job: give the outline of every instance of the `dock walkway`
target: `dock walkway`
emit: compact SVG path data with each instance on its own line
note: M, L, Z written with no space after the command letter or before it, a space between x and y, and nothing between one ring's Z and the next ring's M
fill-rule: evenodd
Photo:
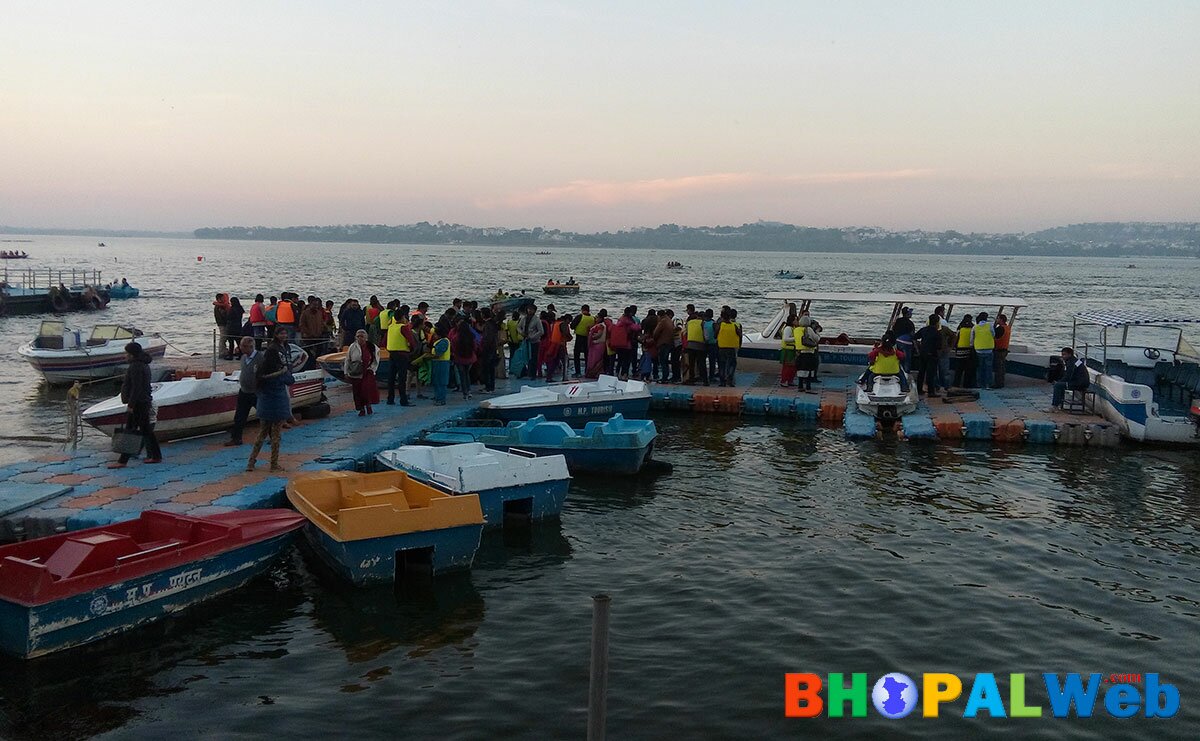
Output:
M75 452L44 456L0 468L0 541L17 540L126 520L149 508L194 515L282 505L287 475L298 471L363 467L381 450L407 443L425 429L475 411L480 394L470 401L451 391L447 406L435 407L426 399L411 407L377 405L373 416L359 418L353 408L348 385L330 381L327 394L332 410L327 418L305 421L283 433L282 473L270 473L267 449L262 452L256 472L245 472L250 444L227 449L221 434L163 444L164 463L148 466L135 459L124 470L106 468L115 457L100 434L89 434ZM1049 386L1042 385L981 392L978 401L945 404L938 399L923 402L916 412L905 416L892 433L905 440L987 440L1014 443L1117 445L1117 430L1098 416L1047 413ZM818 392L806 393L778 387L774 374L740 373L734 388L652 384L652 409L789 418L842 429L849 438L869 438L881 433L873 419L854 410L851 378L822 376ZM517 391L522 381L497 381L498 394ZM246 440L253 440L257 426L247 428Z

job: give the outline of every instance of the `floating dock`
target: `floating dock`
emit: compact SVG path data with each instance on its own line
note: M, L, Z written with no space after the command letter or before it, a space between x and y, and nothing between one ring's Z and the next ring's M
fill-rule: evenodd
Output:
M266 472L264 448L257 471L245 472L250 445L224 448L225 435L219 434L163 444L164 462L153 466L134 459L126 469L107 469L113 458L107 439L91 431L75 452L49 455L0 467L0 537L0 541L18 540L130 519L149 508L199 516L249 508L275 507L284 505L286 477L297 472L325 469L367 471L376 452L411 442L426 429L474 413L485 394L468 401L451 391L447 406L435 407L427 400L418 400L415 407L377 405L373 416L359 417L353 409L349 386L331 381L327 393L333 412L326 418L306 421L284 432L280 460L287 473ZM774 374L739 373L735 388L652 384L652 409L668 413L724 414L788 419L841 429L848 438L861 439L887 434L909 441L987 441L1012 444L1115 446L1120 442L1117 428L1096 415L1049 412L1049 384L1019 386L996 391L981 391L978 401L946 403L937 398L925 401L885 434L872 418L854 409L852 379L823 375L813 394L779 387ZM519 390L522 380L498 381L498 394ZM244 438L253 441L258 429L252 424Z

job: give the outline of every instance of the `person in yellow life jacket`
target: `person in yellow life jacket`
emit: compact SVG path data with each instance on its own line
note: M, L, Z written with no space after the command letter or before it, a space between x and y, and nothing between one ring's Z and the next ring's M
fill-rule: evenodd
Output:
M975 358L971 336L974 325L973 318L968 314L964 314L956 331L957 340L954 353L954 373L953 386L960 388L967 388L974 385L975 379Z
M985 310L977 315L975 325L971 334L971 342L976 358L976 379L978 388L985 389L991 388L993 379L993 372L995 340L995 334L993 326L989 319L989 314Z
M389 323L386 338L386 348L389 354L388 393L387 404L394 405L396 389L399 388L402 406L412 406L407 393L407 381L415 340L413 333L414 326L419 331L424 319L418 318L413 320L413 326L401 321L393 321Z
M431 383L433 390L433 405L445 405L446 403L451 361L451 344L449 338L439 336L435 333L432 338L427 354L430 359Z
M904 361L904 352L897 349L895 339L892 333L888 331L879 342L868 354L868 369L858 381L869 392L873 387L873 383L876 376L897 376L903 392L907 393L909 389L909 381L903 369Z
M722 311L717 327L718 371L720 378L720 386L733 387L735 377L737 352L741 345L741 327L736 321L736 313L731 309Z
M785 388L790 387L796 373L796 359L795 326L798 317L789 315L782 330L780 358L781 365L780 386Z
M703 324L703 316L699 313L694 311L689 316L685 325L685 349L689 362L689 371L684 380L684 384L693 385L697 382L697 374L706 387L710 384L707 372L707 352Z
M1010 334L1011 330L1006 314L999 313L993 328L995 338L993 380L993 388L1003 388L1005 384L1006 363L1009 350Z
M588 334L591 328L596 323L596 318L591 314L589 305L581 305L580 314L572 320L571 327L574 333L573 359L574 363L574 377L581 377L581 367L586 368L588 349ZM581 357L583 362L581 366Z

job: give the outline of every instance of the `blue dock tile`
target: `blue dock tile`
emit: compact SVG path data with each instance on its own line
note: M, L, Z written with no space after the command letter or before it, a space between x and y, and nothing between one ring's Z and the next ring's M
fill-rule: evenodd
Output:
M1056 423L1048 420L1025 420L1025 425L1026 441L1030 443L1049 444L1053 444L1055 440Z
M746 414L777 414L775 406L777 402L780 407L784 406L782 400L778 400L765 394L759 393L748 393L743 396L743 409ZM790 413L790 408L783 413L785 414Z
M901 418L903 432L906 438L912 440L924 439L929 440L937 440L937 434L932 418L927 414L912 413Z
M961 415L964 423L964 435L965 439L976 440L992 440L994 421L989 415L975 412L968 412Z
M67 529L75 530L101 526L136 518L138 512L128 511L122 511L104 508L94 508L81 511L67 520Z

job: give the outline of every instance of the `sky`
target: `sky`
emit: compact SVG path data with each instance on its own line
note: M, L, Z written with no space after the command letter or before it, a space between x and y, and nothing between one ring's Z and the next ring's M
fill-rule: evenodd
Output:
M770 220L804 225L1016 231L1089 221L1200 221L1200 2L987 2L753 2L555 2L544 0L401 2L58 2L6 3L0 45L0 224L40 227L189 230L202 226L433 222L593 231L672 223L699 226Z

